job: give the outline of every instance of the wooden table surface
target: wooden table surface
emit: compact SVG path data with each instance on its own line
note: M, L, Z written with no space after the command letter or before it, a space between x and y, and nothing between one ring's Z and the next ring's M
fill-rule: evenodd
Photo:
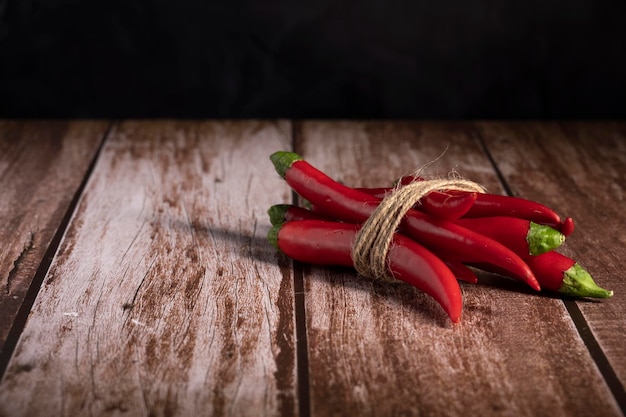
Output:
M626 283L621 265L626 259L626 122L508 122L308 121L106 121L48 121L0 120L0 335L1 353L0 416L421 416L623 416L626 409ZM295 150L332 177L352 186L382 186L433 161L425 174L442 176L453 170L497 193L506 193L543 202L576 221L576 231L559 251L576 259L604 287L615 291L614 298L598 301L565 299L548 293L535 293L516 281L481 272L478 285L461 283L464 302L462 322L454 326L431 298L410 286L378 283L343 268L302 266L277 253L265 238L270 226L266 211L272 204L293 202L294 196L267 158L275 150Z

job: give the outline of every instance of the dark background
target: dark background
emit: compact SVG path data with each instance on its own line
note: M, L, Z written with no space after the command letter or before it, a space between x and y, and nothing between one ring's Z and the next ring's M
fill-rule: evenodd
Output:
M170 1L160 0L0 0L0 117L141 117L240 118L247 117L324 118L450 118L626 119L626 0L480 0L472 1L292 0Z

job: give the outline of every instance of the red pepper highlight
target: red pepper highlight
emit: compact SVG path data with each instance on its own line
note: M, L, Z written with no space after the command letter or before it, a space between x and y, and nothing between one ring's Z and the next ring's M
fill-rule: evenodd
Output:
M484 263L493 264L505 270L513 277L520 279L536 290L541 289L531 270L519 256L499 242L447 221L435 218L415 210L409 210L400 226L403 232L444 258L466 263ZM286 180L293 190L329 216L346 222L359 223L365 222L380 203L381 199L338 183L321 171L314 167L297 154L289 152L275 152L270 158L274 164L278 173Z
M301 220L288 222L274 227L268 234L268 239L290 258L302 262L321 265L331 265L354 266L351 256L352 246L360 225L319 220ZM453 323L460 322L462 310L462 298L459 285L451 271L438 257L416 242L400 234L396 234L387 256L388 271L392 277L415 287L432 297L440 304Z

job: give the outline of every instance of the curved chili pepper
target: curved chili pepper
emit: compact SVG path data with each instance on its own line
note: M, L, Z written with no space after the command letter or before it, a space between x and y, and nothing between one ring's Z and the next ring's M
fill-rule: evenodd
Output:
M471 208L477 199L479 193L473 192L466 192L462 194L452 192L451 191L431 192L422 199L422 207L424 211L432 215L448 220L457 220L466 214Z
M445 220L438 219L415 210L410 210L403 219L400 226L403 232L446 259L469 263L491 263L509 272L511 276L520 279L536 290L541 289L531 270L517 254L494 240ZM279 151L274 153L270 157L279 175L284 178L294 191L331 217L347 222L362 223L366 221L380 203L381 199L346 186L337 182L304 160L296 153Z
M529 220L556 228L561 229L562 223L560 216L552 209L540 203L522 198L504 195L484 193L478 193L476 200L464 217L483 217L506 216L523 218ZM396 180L398 184L405 185L411 182L424 180L422 177L409 175ZM464 191L449 191L453 194L460 194L465 193Z
M555 251L551 251L541 255L528 257L527 262L540 282L543 288L569 296L580 297L607 298L613 296L613 291L606 290L598 286L594 281L591 275L574 260L566 256Z
M352 246L360 225L319 220L301 220L288 222L273 227L268 234L268 240L289 257L300 262L322 265L354 266L351 256ZM460 321L462 310L462 298L459 285L451 271L438 257L416 242L400 234L396 234L387 256L388 271L392 277L415 287L432 297L439 303L452 321L456 323Z
M268 214L270 218L270 221L273 226L280 225L286 222L292 221L309 220L331 220L323 215L302 207L286 204L278 204L268 208ZM457 261L447 260L442 260L450 269L457 279L474 284L478 282L476 274L462 263Z
M517 197L493 194L480 194L477 198L474 204L465 215L465 217L480 217L503 216L517 217L529 220L552 227L559 228L561 223L560 216L546 206L536 202Z
M446 220L454 221L466 214L477 199L477 193L473 192L456 193L448 191L432 191L426 194L414 208L427 213L433 216ZM388 188L381 187L377 188L356 188L356 189L377 197L383 198L393 191L393 188Z
M565 236L559 231L549 226L538 224L529 220L511 217L497 216L498 217L472 218L466 218L460 219L455 223L491 238L503 244L524 259L529 255L538 255L557 248L563 244L565 240Z

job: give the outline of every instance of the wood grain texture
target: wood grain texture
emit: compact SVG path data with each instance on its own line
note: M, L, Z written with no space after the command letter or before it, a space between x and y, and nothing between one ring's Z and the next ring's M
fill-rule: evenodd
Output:
M579 307L623 386L626 386L626 347L623 338L626 333L626 285L622 264L626 258L626 217L624 210L626 195L626 123L568 123L485 123L479 125L479 133L487 144L500 169L515 194L545 202L556 209L561 215L574 217L577 226L574 233L562 248L562 252L575 259L590 272L601 286L614 290L615 294L611 299L600 302L578 302Z
M9 354L3 350L6 338L29 289L34 276L55 233L66 213L107 130L109 123L93 121L64 122L60 121L5 121L0 121L0 243L0 330L0 353Z
M288 122L126 122L120 125L107 142L28 321L0 389L0 416L41 416L124 415L181 416L203 415L224 416L293 415L297 408L292 274L287 260L277 255L264 237L269 227L265 212L270 205L290 200L290 194L266 158L272 150L289 149L291 130Z
M311 412L312 416L377 416L386 415L453 416L477 415L484 416L618 416L622 415L560 300L546 295L529 292L524 285L492 275L480 274L481 285L463 284L464 312L462 323L454 327L432 299L408 286L380 284L358 278L350 269L304 267ZM376 186L388 184L400 175L410 172L445 154L427 170L426 174L446 174L453 168L469 179L483 183L492 192L499 192L499 187L494 171L469 126L450 124L365 122L304 122L299 129L297 148L310 162L346 184L357 186ZM544 178L545 187L555 187Z

